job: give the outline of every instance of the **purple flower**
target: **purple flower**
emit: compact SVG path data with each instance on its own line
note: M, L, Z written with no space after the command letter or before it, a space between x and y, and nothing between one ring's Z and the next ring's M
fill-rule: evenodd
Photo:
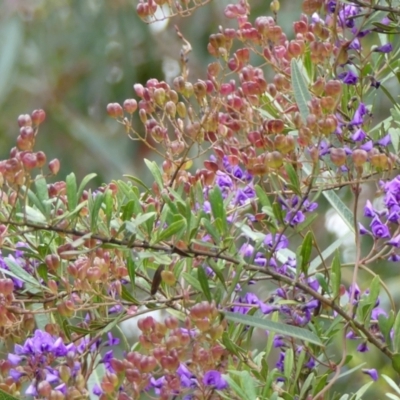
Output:
M362 369L362 371L363 373L368 375L375 381L379 380L378 379L378 373L376 369Z
M338 77L340 79L346 84L349 85L354 85L356 84L358 80L358 76L350 70L339 74Z
M93 388L93 394L98 395L96 396L101 396L103 392L99 385L97 384L95 384Z
M378 217L374 217L374 218L370 225L372 233L376 238L388 238L390 237L390 233L388 227L384 224L382 224Z
M378 144L382 146L389 146L387 145L391 144L391 138L390 134L385 135L384 137L377 141Z
M342 27L345 27L352 28L355 26L355 22L354 17L358 15L360 9L356 6L350 5L344 5L342 9L339 13L339 21Z
M360 103L355 113L351 122L351 125L362 125L364 121L364 116L368 114L369 113L367 108L364 103Z
M359 231L360 235L364 235L369 234L371 233L360 223L358 223L359 227Z
M400 246L400 235L398 235L390 239L387 243L388 244L393 246L397 248L399 248Z
M227 188L231 189L233 186L233 182L231 178L226 174L222 172L218 171L217 170L216 178L216 182L218 186L222 189L223 188Z
M254 251L254 247L251 245L247 243L246 243L242 245L239 251L240 254L244 257L250 257L252 256Z
M364 150L368 152L369 151L373 148L373 142L371 141L369 141L360 146L360 149Z
M106 346L114 346L119 344L120 340L121 339L113 337L112 333L110 332L108 332L107 335L108 335L108 339L105 343Z
M385 53L390 53L393 49L393 47L391 43L386 43L386 44L376 47L373 51L387 54Z
M375 217L376 213L376 212L370 201L371 200L367 200L364 209L364 216L370 218L371 218Z
M285 347L286 344L282 336L278 335L276 335L273 340L273 346L274 348L278 348Z
M358 129L352 136L351 134L351 139L355 141L362 141L366 138L366 134L362 129Z
M290 223L291 227L292 226L298 225L305 221L305 216L302 211L298 211L294 214L291 212L288 213L285 218L285 222Z
M369 350L368 346L366 342L363 342L357 346L357 351L360 352L368 352Z
M282 234L277 234L273 235L271 234L267 234L264 240L264 244L270 248L275 248L275 250L278 250L286 248L289 246L289 242L286 236Z
M220 372L215 370L211 370L206 372L203 378L203 381L204 385L209 386L213 386L215 389L220 390L226 389L228 386L227 382L224 380Z

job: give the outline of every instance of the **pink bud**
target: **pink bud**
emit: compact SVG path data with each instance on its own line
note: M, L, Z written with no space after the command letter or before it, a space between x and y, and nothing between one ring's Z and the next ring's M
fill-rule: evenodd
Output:
M115 118L122 117L123 115L123 109L119 103L109 103L107 106L107 112L110 117Z
M37 126L39 125L45 120L46 116L45 111L41 109L37 110L34 110L31 115L32 120L33 124Z
M134 99L126 99L123 104L123 106L124 110L130 114L134 113L136 111L137 107L137 101Z
M59 172L60 168L60 163L58 159L54 159L50 161L48 165L50 172L54 175L55 175Z
M30 115L28 114L22 114L18 116L18 120L17 120L19 127L27 126L31 126L32 124L32 120Z

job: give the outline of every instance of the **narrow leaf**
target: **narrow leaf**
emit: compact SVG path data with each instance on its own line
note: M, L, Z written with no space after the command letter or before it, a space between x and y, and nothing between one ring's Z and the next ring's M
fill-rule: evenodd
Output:
M323 344L317 336L313 333L308 330L278 322L275 322L270 320L264 319L250 315L246 315L230 312L224 312L225 317L230 321L263 329L273 331L277 333L315 344L319 346L323 346Z
M66 188L68 203L68 209L70 212L74 210L76 208L78 199L77 196L77 185L76 178L74 173L70 173L66 178Z
M341 266L339 253L336 253L332 262L332 291L334 298L337 298L339 294L340 287L341 281Z
M144 159L144 161L148 169L149 169L155 180L155 181L161 190L164 186L162 176L159 168L157 164L156 163L146 159Z
M77 192L77 200L79 201L88 182L97 176L97 174L93 173L91 173L84 177L81 183Z
M212 213L215 219L219 219L221 220L222 228L222 232L220 233L224 234L227 230L227 224L225 206L224 206L222 194L220 189L219 186L215 186L209 193L209 200L211 205Z
M198 266L197 270L197 274L200 285L201 285L202 291L204 294L207 300L210 302L212 301L212 298L209 286L208 279L203 267L202 266Z
M291 72L294 96L301 115L303 121L306 121L307 116L309 115L308 102L312 100L311 94L309 93L306 81L302 74L298 65L299 60L298 62L294 57L291 61Z
M158 234L154 243L157 243L172 238L172 236L177 234L183 231L186 227L186 221L182 216L181 219L174 222L169 225L166 229L162 229L159 235Z

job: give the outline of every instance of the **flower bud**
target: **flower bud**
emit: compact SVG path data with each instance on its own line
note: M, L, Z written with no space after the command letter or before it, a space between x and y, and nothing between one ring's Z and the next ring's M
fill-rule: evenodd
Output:
M342 148L331 148L330 151L330 158L333 163L337 166L339 167L345 164L346 160L346 153L344 149Z
M325 93L326 95L335 97L340 95L342 91L342 84L340 81L336 80L331 80L325 83Z
M171 100L166 103L165 108L166 112L170 118L175 118L176 112L177 112L177 108L176 104L172 101Z
M161 276L162 280L166 285L171 286L175 285L176 281L176 279L172 271L164 270L161 272Z
M371 166L372 165L378 169L381 170L388 168L389 163L386 154L382 153L378 153L373 155L370 157Z
M37 154L28 152L28 153L23 154L23 155L21 158L22 163L27 170L32 169L36 167L37 165L37 160L36 155Z
M267 167L275 169L280 168L283 164L283 157L281 153L277 151L273 151L273 152L267 154L265 158L265 163Z
M126 99L123 104L123 108L127 113L132 114L137 110L138 104L137 106L137 101L134 99Z
M279 11L280 7L280 5L279 0L272 0L270 4L270 8L273 13L277 13Z
M49 162L48 167L50 171L53 175L55 175L59 172L60 168L60 163L58 159L53 159L53 160Z
M42 151L38 151L38 152L34 154L36 154L36 158L37 164L35 165L39 168L41 168L45 165L46 161L46 156L44 152Z
M20 115L19 115L17 120L19 127L30 126L32 125L32 120L30 115L28 114L22 114Z
M122 117L123 115L123 109L119 103L109 103L107 106L107 112L110 117L115 118Z
M41 109L37 110L34 110L31 115L31 118L34 125L37 126L39 125L45 120L46 116L45 111Z
M354 165L358 167L361 166L362 166L367 162L368 158L368 154L365 150L361 149L355 149L352 153L352 157Z
M58 268L60 263L60 259L58 255L54 254L50 254L45 257L45 263L49 270L52 271L56 271Z

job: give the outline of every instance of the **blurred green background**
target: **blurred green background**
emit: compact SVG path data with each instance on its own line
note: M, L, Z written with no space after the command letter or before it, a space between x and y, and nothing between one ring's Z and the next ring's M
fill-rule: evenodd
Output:
M230 0L217 0L198 10L189 18L174 18L161 30L160 26L152 28L138 18L135 11L137 0L0 0L0 158L6 158L18 135L17 116L42 107L47 113L47 120L41 127L37 142L36 149L45 151L49 160L58 157L62 168L57 178L62 179L73 170L79 179L92 171L98 174L96 185L115 179L121 179L123 174L133 174L142 178L147 174L142 161L144 157L154 158L145 148L127 138L122 127L106 115L106 105L110 102L120 102L135 95L132 88L134 83L145 83L150 77L169 82L179 74L179 55L182 43L175 33L174 24L178 25L180 30L193 47L193 52L188 55L192 81L198 78L205 78L207 64L213 60L207 52L208 35L218 31L218 26L235 26L233 22L223 17L223 10ZM281 0L281 11L277 19L289 36L292 32L292 22L298 19L301 1ZM252 0L251 4L253 16L270 14L268 0ZM327 234L324 223L316 225L316 236L322 239L320 245L326 245L335 238L333 234ZM340 391L360 388L361 381L368 382L368 377L360 376L362 380L340 381L343 386ZM368 399L383 398L387 388L381 379L382 388L375 384L376 392L370 391ZM371 352L376 362L366 368L376 367L385 373L385 363L376 352ZM389 111L386 102L380 102L385 118ZM398 279L391 279L392 285L398 284ZM399 274L392 271L390 275L394 278ZM348 272L350 280L351 268Z
M205 78L207 65L212 59L207 51L208 36L218 31L218 25L234 26L232 21L225 18L222 13L229 0L218 0L196 10L192 16L187 18L173 18L163 30L159 27L148 26L136 16L136 0L1 0L0 8L0 157L6 157L18 134L16 120L19 114L28 113L37 108L43 108L48 116L39 134L36 149L44 150L49 158L58 157L61 162L60 178L73 170L79 178L90 172L96 172L99 176L97 184L121 177L125 173L141 173L143 157L147 154L146 149L127 139L121 126L108 117L105 110L108 102L122 101L133 96L133 83L145 83L149 78L170 81L179 74L179 55L182 43L175 33L174 25L178 25L182 33L192 44L193 52L189 54L191 79ZM282 22L289 30L294 17L299 15L300 1L295 7L283 5L285 18ZM261 16L269 12L269 2L264 0L252 1L252 14Z

